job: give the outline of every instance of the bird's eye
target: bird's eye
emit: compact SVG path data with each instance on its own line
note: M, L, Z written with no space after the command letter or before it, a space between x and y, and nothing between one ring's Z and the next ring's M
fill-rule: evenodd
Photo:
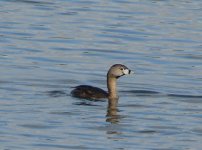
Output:
M125 70L122 68L120 68L120 70Z

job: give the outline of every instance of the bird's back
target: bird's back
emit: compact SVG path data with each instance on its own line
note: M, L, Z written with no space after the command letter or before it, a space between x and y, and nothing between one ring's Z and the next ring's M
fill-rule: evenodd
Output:
M81 86L76 86L74 90L72 90L71 95L74 97L82 98L87 99L97 99L106 98L108 97L108 93L105 91L99 88L87 85L79 85Z

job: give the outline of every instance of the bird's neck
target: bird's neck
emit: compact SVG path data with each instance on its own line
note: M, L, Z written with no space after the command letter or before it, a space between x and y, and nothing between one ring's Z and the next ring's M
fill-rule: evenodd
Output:
M109 98L118 98L116 87L116 86L117 80L116 82L117 79L116 78L109 75L107 75L107 86L108 90Z

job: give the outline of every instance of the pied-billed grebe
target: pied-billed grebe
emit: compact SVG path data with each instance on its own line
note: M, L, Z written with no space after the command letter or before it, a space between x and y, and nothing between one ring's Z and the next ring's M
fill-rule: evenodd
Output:
M124 75L131 74L132 71L130 70L125 66L121 64L116 64L114 65L113 66L112 65L107 74L107 84L108 92L105 91L99 88L87 85L82 85L76 86L74 90L71 91L71 95L74 97L89 99L93 99L110 98L118 98L117 92L116 89L116 82L118 78Z

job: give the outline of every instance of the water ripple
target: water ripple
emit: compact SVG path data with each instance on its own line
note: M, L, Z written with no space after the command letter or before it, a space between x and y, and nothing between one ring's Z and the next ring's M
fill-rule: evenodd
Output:
M171 150L188 149L201 149L201 127L202 97L201 92L202 86L201 47L201 1L178 1L170 0L164 1L154 0L150 1L114 0L110 1L74 0L49 1L45 0L2 0L0 7L1 16L0 21L0 69L1 73L0 86L0 123L1 127L0 138L2 149L52 149L56 150L63 149L137 149L141 150L156 149L167 149ZM106 74L109 67L116 63L123 63L137 73L133 76L122 77L118 82L119 101L117 109L110 109L107 101L92 101L73 98L70 94L71 88L81 84L92 85L106 89Z

